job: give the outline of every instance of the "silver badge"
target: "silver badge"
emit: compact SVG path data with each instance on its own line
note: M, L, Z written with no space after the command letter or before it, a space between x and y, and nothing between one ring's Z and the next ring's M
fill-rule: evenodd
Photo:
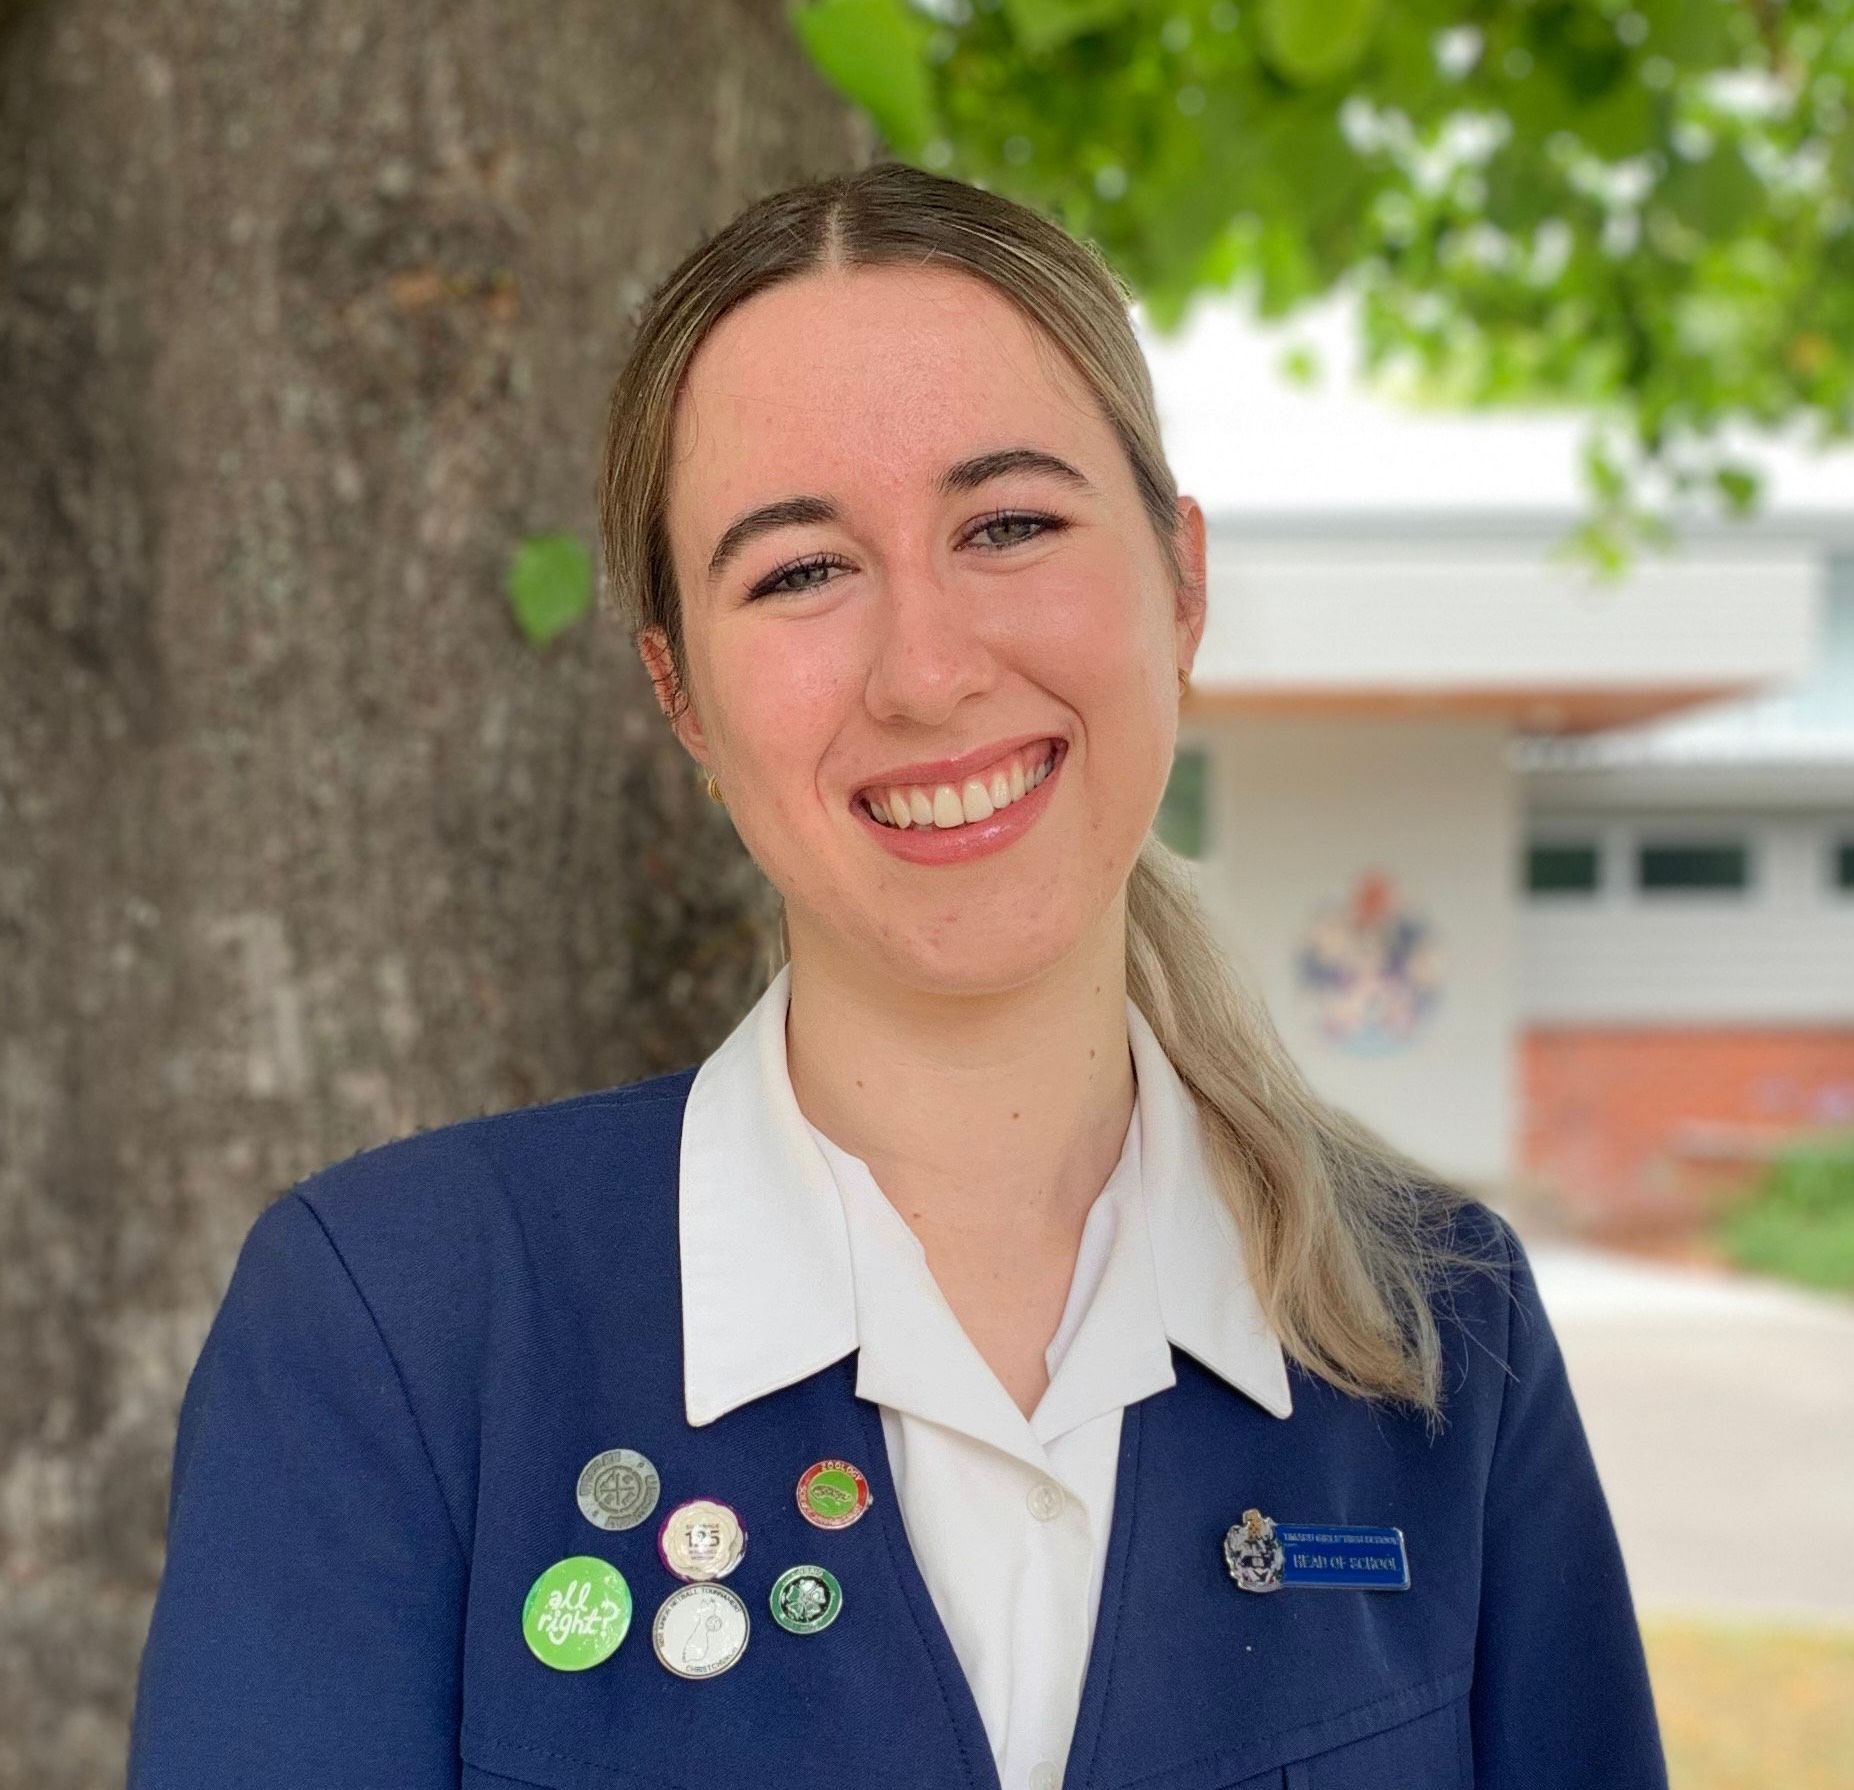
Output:
M640 1524L653 1513L660 1495L660 1477L654 1464L642 1454L624 1447L603 1451L586 1463L575 1486L578 1506L588 1521L607 1531L627 1530Z
M704 1679L723 1673L739 1659L747 1644L750 1624L747 1608L740 1598L723 1585L701 1582L688 1584L669 1595L658 1609L653 1625L653 1646L659 1660L670 1672L688 1679Z
M1286 1553L1276 1536L1274 1521L1252 1507L1244 1512L1242 1522L1231 1527L1223 1538L1223 1555L1229 1573L1239 1587L1247 1591L1266 1592L1282 1589Z

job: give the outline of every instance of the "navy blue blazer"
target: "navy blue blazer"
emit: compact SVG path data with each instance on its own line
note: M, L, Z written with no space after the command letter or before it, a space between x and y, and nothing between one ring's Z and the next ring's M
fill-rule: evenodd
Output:
M688 1069L623 1087L422 1131L320 1170L271 1203L252 1225L184 1396L175 1450L165 1570L139 1670L129 1790L641 1790L998 1786L979 1713L910 1550L888 1467L879 1408L854 1396L854 1356L697 1429L682 1407L677 1190ZM1666 1777L1644 1656L1612 1522L1527 1259L1506 1222L1477 1202L1463 1216L1501 1271L1462 1277L1443 1319L1449 1378L1445 1426L1340 1393L1290 1361L1294 1416L1282 1422L1177 1351L1177 1384L1126 1409L1104 1586L1065 1784L1072 1790L1664 1790ZM655 1523L608 1534L581 1515L574 1490L582 1464L607 1447L637 1447L661 1469L664 1503L710 1494L740 1509L751 1539L732 1576L754 1625L739 1663L707 1682L680 1679L653 1657L649 1623L674 1581L655 1553ZM1221 1560L1222 1535L1251 1505L1280 1521L1401 1526L1411 1567L1409 1590L1240 1590ZM520 1616L531 1583L553 1561L590 1552L620 1567L636 1597L631 1634L608 1660L583 1672L551 1670L527 1649ZM862 1522L827 1533L802 1520L793 1491L801 1470L824 1456L860 1464L874 1499ZM844 1588L843 1614L827 1631L795 1636L772 1623L766 1600L780 1570L807 1560L830 1567Z

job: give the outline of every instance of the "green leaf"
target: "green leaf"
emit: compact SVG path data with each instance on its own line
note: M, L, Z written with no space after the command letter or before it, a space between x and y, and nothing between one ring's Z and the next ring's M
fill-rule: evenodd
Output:
M1063 45L1073 38L1123 18L1130 0L1004 0L1004 13L1019 44L1035 55Z
M593 584L591 555L583 543L573 535L558 533L527 538L518 547L509 573L508 596L518 624L531 644L542 648L584 616L591 608Z
M1744 465L1722 464L1713 468L1713 481L1734 514L1743 515L1749 513L1755 504L1762 486L1761 476L1755 469Z
M1277 360L1277 366L1282 375L1293 383L1304 387L1314 385L1320 377L1321 363L1316 347L1304 342L1295 344L1283 352Z
M1593 574L1599 582L1616 583L1629 568L1631 558L1625 538L1612 523L1598 516L1578 523L1549 552L1548 557L1553 563L1569 567L1581 565Z
M1605 504L1612 504L1622 497L1626 488L1623 472L1608 450L1607 444L1598 437L1591 437L1584 442L1581 450L1583 467L1588 485Z
M1635 4L1648 20L1650 28L1643 47L1646 52L1666 57L1681 68L1708 69L1732 54L1731 14L1743 13L1748 23L1752 9L1744 6L1742 0L1635 0Z
M902 0L800 0L789 13L791 25L817 68L846 97L862 107L875 122L890 150L900 157L915 160L938 133L938 112L925 52L935 26Z
M1654 135L1657 102L1655 94L1624 69L1599 91L1584 96L1585 102L1570 120L1570 127L1591 151L1607 160L1619 160L1638 154L1648 147Z
M1735 232L1759 214L1770 198L1763 181L1749 166L1738 143L1725 143L1700 161L1674 163L1655 195L1682 224L1704 236L1717 239Z
M1585 464L1594 517L1574 549L1597 566L1617 566L1655 527L1635 505L1635 484L1694 463L1693 489L1723 511L1742 489L1711 474L1719 429L1812 423L1822 443L1854 436L1854 131L1845 127L1853 0L1794 0L1762 9L1781 46L1788 105L1747 108L1727 99L1733 76L1767 66L1772 50L1748 0L1411 0L820 0L787 0L796 35L831 82L876 119L896 154L1034 206L1096 246L1137 293L1160 333L1181 324L1206 288L1234 293L1264 320L1283 319L1348 283L1364 294L1361 333L1370 367L1451 404L1565 404L1614 424L1613 438ZM1437 30L1471 22L1483 42L1471 68L1443 76ZM1623 180L1599 165L1643 157Z
M1260 0L1258 23L1262 50L1273 67L1285 78L1303 87L1323 84L1356 65L1369 45L1378 19L1379 0Z

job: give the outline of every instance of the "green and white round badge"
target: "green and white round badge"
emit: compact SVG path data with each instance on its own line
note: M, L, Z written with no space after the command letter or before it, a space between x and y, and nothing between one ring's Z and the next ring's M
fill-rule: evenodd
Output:
M545 1665L564 1671L580 1671L605 1661L618 1647L628 1633L633 1607L631 1590L619 1570L599 1557L571 1556L552 1564L535 1580L523 1604L522 1628L529 1648Z
M779 1576L772 1587L770 1602L772 1614L781 1627L794 1634L813 1634L829 1626L842 1610L843 1594L839 1582L829 1570L813 1564L790 1567Z

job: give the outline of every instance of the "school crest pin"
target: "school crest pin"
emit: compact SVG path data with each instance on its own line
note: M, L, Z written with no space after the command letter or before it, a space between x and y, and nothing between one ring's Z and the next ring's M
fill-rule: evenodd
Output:
M1223 1555L1228 1572L1240 1588L1257 1593L1282 1589L1285 1562L1284 1549L1276 1537L1274 1522L1255 1508L1245 1510L1241 1522L1228 1528L1223 1540Z

